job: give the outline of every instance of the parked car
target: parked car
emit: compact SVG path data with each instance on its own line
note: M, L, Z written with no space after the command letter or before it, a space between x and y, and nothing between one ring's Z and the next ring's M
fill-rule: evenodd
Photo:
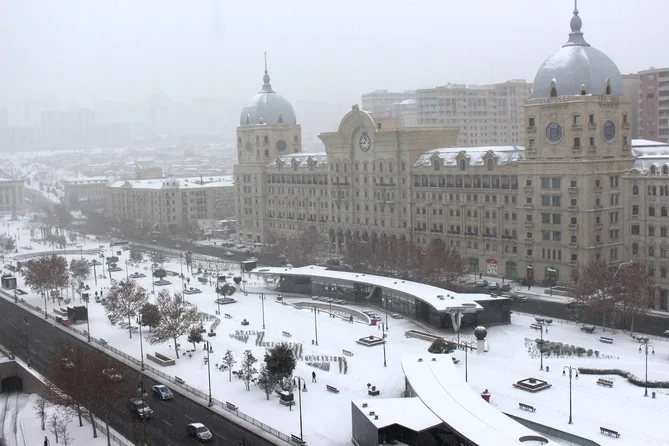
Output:
M115 382L119 382L123 380L123 376L115 369L113 368L103 369L103 375L107 377L110 381Z
M488 282L485 280L479 280L481 281L477 281L475 285L476 288L484 288L488 287Z
M173 393L167 386L163 385L155 385L153 386L152 387L152 394L156 397L162 400L170 400L174 398L174 394Z
M228 251L224 253L225 256L230 257L234 256L234 254L232 252Z
M149 407L143 399L139 398L131 398L128 403L129 409L132 414L137 417L141 419L147 419L152 418L153 414L153 410Z
M500 286L498 283L494 282L492 283L490 283L488 287L489 291L495 291L499 290Z
M200 423L192 423L187 426L187 433L190 438L194 438L200 442L207 442L212 441L213 437L212 433L211 433L207 427Z
M511 285L507 283L505 283L500 286L499 290L503 292L507 292L511 290Z

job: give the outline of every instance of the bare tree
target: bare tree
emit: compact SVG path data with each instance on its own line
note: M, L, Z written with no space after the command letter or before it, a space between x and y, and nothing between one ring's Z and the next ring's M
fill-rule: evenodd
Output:
M142 308L148 301L148 295L146 291L143 287L139 286L137 282L133 280L122 281L112 286L107 293L104 305L105 310L111 322L115 323L121 320L127 320L130 339L132 337L132 329L131 322L132 318L137 316Z
M245 385L247 391L251 390L250 389L250 383L253 377L253 375L257 373L257 371L254 365L257 361L253 354L251 350L246 350L244 353L244 357L241 364L241 368L240 372Z
M68 408L59 408L60 417L57 422L57 429L60 435L61 440L63 445L66 446L70 445L74 439L70 433L69 434L68 426L71 420L71 414Z
M268 371L266 366L262 364L257 381L259 387L262 389L266 396L266 399L269 400L269 399L280 380L278 376Z
M33 406L35 413L36 418L39 418L41 422L41 429L43 432L46 428L47 409L51 405L45 398L39 397L35 402Z
M231 382L232 370L232 368L236 362L236 361L233 354L231 350L228 349L225 354L223 358L222 363L226 365L229 373L229 382Z
M55 441L58 445L60 432L61 417L60 412L56 410L51 415L48 420L48 424L49 430L55 437Z
M574 271L573 275L573 279L575 286L575 301L585 310L586 316L597 317L601 316L604 330L606 329L606 319L607 315L613 315L616 305L616 297L618 294L616 286L616 274L605 261L597 260Z
M58 289L68 286L68 274L67 263L64 257L53 255L45 255L45 256L27 261L21 271L27 286L46 297L49 290Z
M186 301L181 293L176 293L172 294L167 290L161 290L156 299L156 304L160 310L161 318L160 322L149 335L148 339L151 344L160 343L172 339L174 343L175 351L177 358L179 358L177 339L186 334L193 328L200 323L199 315L196 307L190 303Z
M141 317L141 322L142 326L148 326L150 333L153 328L159 325L161 319L161 315L158 306L150 302L143 305L140 311Z
M657 288L655 280L648 265L644 263L635 261L628 265L624 265L617 271L614 292L616 304L616 308L621 312L622 316L630 322L630 332L634 334L634 324L636 317L647 313L652 304Z

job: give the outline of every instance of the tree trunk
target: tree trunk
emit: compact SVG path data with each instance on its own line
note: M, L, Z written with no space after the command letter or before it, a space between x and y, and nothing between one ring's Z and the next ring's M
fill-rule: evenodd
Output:
M78 403L76 406L76 409L78 417L80 427L82 427L83 426L82 413L81 407Z
M634 324L636 315L634 314L633 313L631 320L630 332L632 337L634 336Z
M229 382L231 382L232 371L230 366L228 367L229 373Z
M88 412L90 419L93 431L93 438L97 438L98 437L97 432L97 428L95 422L94 416L91 410L89 408Z
M107 446L111 446L110 431L109 427L109 423L107 422L105 422L106 427L107 439Z
M174 342L175 352L177 359L179 359L179 355L177 345L177 339L175 336L173 339Z
M131 319L129 315L128 318L129 336L131 340L132 338L132 332L131 327L132 329L131 323Z
M40 415L41 421L41 430L43 431L45 430L46 412L45 413L46 407L43 408L42 407Z

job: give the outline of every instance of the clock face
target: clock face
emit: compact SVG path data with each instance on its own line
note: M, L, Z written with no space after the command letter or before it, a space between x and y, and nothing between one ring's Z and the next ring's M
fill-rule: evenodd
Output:
M247 141L245 145L245 149L247 154L251 154L252 152L252 143L249 141Z
M287 147L287 144L284 139L280 139L276 144L276 148L279 153L282 153L286 151Z
M371 139L366 132L363 132L363 133L359 140L359 146L362 151L365 152L369 151L371 147Z

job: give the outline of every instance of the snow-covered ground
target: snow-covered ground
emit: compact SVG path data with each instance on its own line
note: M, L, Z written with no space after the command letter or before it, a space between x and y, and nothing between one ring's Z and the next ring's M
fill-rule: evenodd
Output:
M0 439L4 440L6 446L43 446L45 435L49 440L49 445L56 445L55 435L49 431L49 426L42 432L41 422L34 407L36 402L42 398L37 395L20 393L0 393L0 424L2 428ZM92 425L84 418L83 426L79 426L78 417L73 412L70 416L67 430L72 440L69 446L104 446L108 443L106 437L99 432L97 438L93 438ZM54 412L63 410L62 406L49 406L46 410L47 421ZM63 444L62 439L58 444Z
M348 444L351 433L351 399L367 399L367 384L376 385L382 392L378 399L401 396L405 386L400 361L402 355L426 353L429 342L404 336L405 330L418 328L408 320L390 319L386 352L387 367L383 367L384 355L382 346L366 347L355 343L360 336L381 335L379 328L332 318L325 312L317 313L318 345L311 345L315 337L314 312L276 302L276 292L267 289L259 278L250 276L246 284L249 295L239 292L234 295L236 303L221 306L221 318L216 337L206 339L212 342L211 365L212 397L237 405L241 411L287 434L299 434L299 410L282 407L274 395L267 401L263 392L254 385L246 392L243 382L235 377L229 382L228 373L215 369L227 349L232 350L237 361L234 370L239 369L244 350L249 349L261 363L265 348L256 344L256 332L264 331L263 342L295 342L303 345L303 359L299 361L295 374L306 379L308 392L302 394L304 435L309 444L328 445ZM583 375L572 383L574 425L569 424L569 379L561 376L563 366L625 369L643 378L645 356L638 354L638 343L622 333L604 335L615 338L612 345L599 343L600 327L594 335L581 332L578 325L554 322L543 338L602 352L598 357L543 358L550 371L539 371L539 359L527 350L526 339L533 340L539 336L530 326L534 319L523 315L513 315L511 324L488 328L489 353L468 355L468 384L479 393L487 388L492 395L491 403L505 412L592 439L603 445L667 445L669 426L666 422L669 410L669 390L658 390L656 399L642 397L644 390L615 375L613 389L596 385L597 376ZM140 358L140 344L137 332L130 338L127 330L110 324L101 305L92 300L89 307L91 334L130 355ZM187 384L206 392L208 388L206 353L200 344L191 355L184 353L194 347L184 338L180 339L182 355L175 366L162 369L165 373L183 378ZM669 342L654 340L656 355L648 357L648 380L669 380ZM214 316L217 308L214 286L200 284L195 276L188 274L191 278L189 286L200 288L202 292L185 296L201 311ZM338 362L330 362L331 368L328 372L306 365L305 356L341 356L344 349L354 353L347 358L348 372L340 373ZM513 383L528 377L544 379L552 385L550 389L534 394L514 388ZM148 276L137 281L151 292L150 263L145 261L136 266L128 266L129 275L140 271ZM171 342L150 346L144 337L144 353L158 352L175 358ZM93 276L88 281L92 291L106 291L110 285L108 274L95 285ZM125 278L125 261L130 252L123 251L119 263L123 270L111 274L116 279ZM600 434L600 425L622 433L618 440ZM462 374L464 386L465 364L464 352L458 351L452 354L461 361L456 366ZM171 259L164 264L167 270L179 273L182 267L177 259ZM44 306L44 301L33 292L23 297L33 305ZM265 292L265 330L262 329L262 305L259 296L253 292ZM166 287L175 291L182 289L181 279L167 276L172 283ZM518 402L534 405L537 409L534 413L519 410ZM246 343L230 336L239 332L251 332ZM237 265L219 267L219 272L239 273ZM335 394L326 391L325 384L337 387L341 393ZM96 241L83 243L83 250L99 246ZM18 246L23 246L30 237L22 232ZM32 243L33 252L52 248ZM473 340L472 332L462 334L459 338ZM316 372L318 384L311 383L312 370ZM285 298L291 304L305 299ZM19 276L19 287L28 291ZM240 325L243 319L250 321L248 326ZM49 300L48 311L52 313L53 305ZM67 254L68 260L79 255Z

